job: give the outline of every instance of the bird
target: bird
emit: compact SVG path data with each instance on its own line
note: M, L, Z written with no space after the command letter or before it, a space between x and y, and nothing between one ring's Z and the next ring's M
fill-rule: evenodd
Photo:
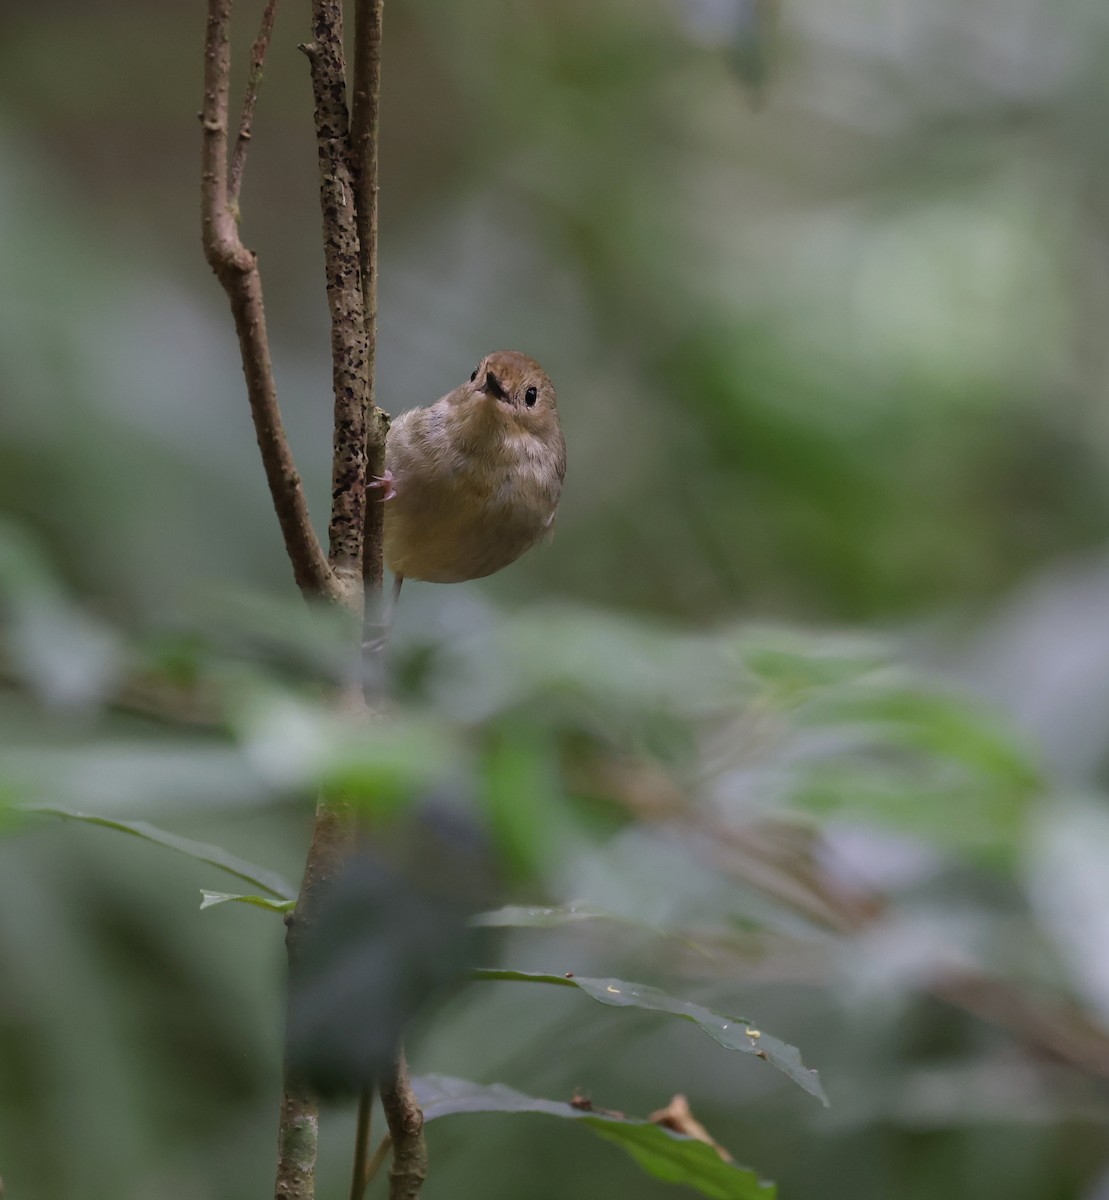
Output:
M386 505L384 515L384 560L394 575L393 604L405 578L437 583L455 583L486 577L509 565L553 530L566 468L566 451L553 383L537 362L519 351L501 350L486 355L465 382L430 406L411 409L395 419L386 437L385 470L367 486L380 489Z

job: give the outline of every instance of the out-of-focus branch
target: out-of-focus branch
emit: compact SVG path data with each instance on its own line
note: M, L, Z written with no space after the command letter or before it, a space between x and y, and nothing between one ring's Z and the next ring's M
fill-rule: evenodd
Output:
M681 830L706 861L831 931L848 936L864 930L889 910L885 896L829 875L819 863L818 836L811 830L766 820L735 828L697 808L678 784L653 765L601 760L584 769L578 782L592 793L603 793L645 821L669 824ZM1081 1071L1109 1079L1109 1037L1074 1001L1062 994L1035 993L1029 986L968 969L937 975L921 987L952 1006L1008 1031L1033 1053L1055 1059Z
M291 455L278 405L267 336L261 283L255 255L242 244L229 200L227 154L231 0L209 0L206 32L204 94L201 117L203 126L202 188L202 237L205 255L229 298L238 337L251 412L269 488L297 584L306 596L339 599L340 589L313 529L299 476Z
M310 936L323 892L345 861L353 838L354 818L348 807L321 799L317 805L304 873L295 909L286 916L286 945L290 965L297 960L306 937ZM279 1127L275 1200L313 1200L315 1193L315 1164L318 1129L318 1108L313 1096L291 1072L286 1062Z
M303 1090L287 1082L283 1092L279 1121L278 1166L275 1188L275 1200L313 1200L315 1193L315 1172L318 1137L318 1108L313 1098Z
M329 530L329 559L348 594L351 608L361 602L363 525L366 496L366 416L369 385L363 297L343 47L343 17L341 0L312 0L313 41L300 47L309 59L313 86L323 222L327 298L330 312L334 411L332 506Z
M424 1119L412 1089L403 1050L396 1054L393 1076L381 1086L381 1098L393 1145L393 1158L389 1173L390 1187L389 1194L390 1200L417 1200L427 1174L427 1153L423 1131Z
M264 63L272 34L278 0L268 0L264 10L259 32L252 47L250 58L250 66L237 137L231 160L228 187L228 204L234 216L238 219L240 191L248 146L250 141L253 116L262 80Z
M362 1200L373 1174L374 1169L370 1147L372 1131L372 1107L373 1091L367 1088L360 1093L356 1119L356 1142L350 1194L350 1200Z

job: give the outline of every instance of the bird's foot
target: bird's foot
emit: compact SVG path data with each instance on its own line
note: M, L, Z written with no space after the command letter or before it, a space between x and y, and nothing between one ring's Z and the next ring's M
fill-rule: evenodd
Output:
M394 476L391 471L387 468L382 476L372 478L366 485L369 488L380 488L385 489L381 498L382 502L388 501L397 495Z
M361 643L361 648L364 654L368 657L373 657L382 654L388 645L390 631L387 627L379 626L383 631L379 636L368 638Z

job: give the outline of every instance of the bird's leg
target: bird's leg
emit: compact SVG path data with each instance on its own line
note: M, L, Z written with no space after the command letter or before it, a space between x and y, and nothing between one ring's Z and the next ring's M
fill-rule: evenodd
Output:
M381 488L385 489L381 498L383 502L393 498L397 495L395 484L396 482L390 469L386 468L382 476L374 477L366 484L367 488Z
M390 599L382 622L388 632L391 628L404 579L404 575L396 574L394 578L393 586Z
M391 596L377 626L381 631L379 636L365 640L362 644L363 651L369 655L381 654L387 644L391 630L404 577L399 574L395 576Z

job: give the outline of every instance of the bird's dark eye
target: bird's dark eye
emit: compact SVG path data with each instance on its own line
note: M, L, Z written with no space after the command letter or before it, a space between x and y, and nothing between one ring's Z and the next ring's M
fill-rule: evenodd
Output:
M475 368L470 377L470 381L471 383L475 381L478 373L477 369Z
M528 408L533 407L537 401L537 388L534 386L530 386L525 393L525 403Z

